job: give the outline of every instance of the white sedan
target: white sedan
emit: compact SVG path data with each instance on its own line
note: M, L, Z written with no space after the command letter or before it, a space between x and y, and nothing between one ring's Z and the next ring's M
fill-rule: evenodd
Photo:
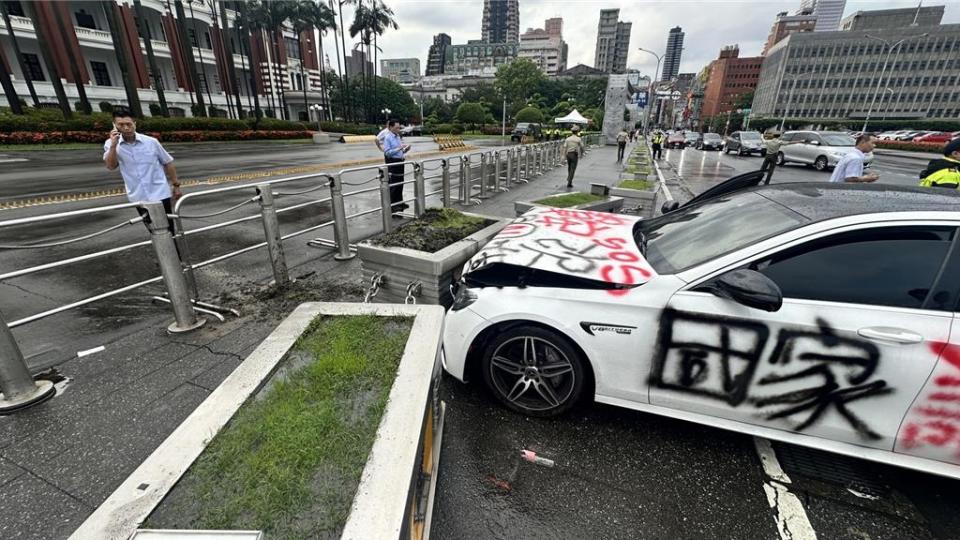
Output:
M533 209L507 227L467 264L444 329L444 368L458 380L482 380L505 406L528 415L549 416L564 412L583 398L948 476L960 478L960 325L954 324L960 292L960 198L954 190L815 183L755 187L710 197L645 222L625 215L547 208Z

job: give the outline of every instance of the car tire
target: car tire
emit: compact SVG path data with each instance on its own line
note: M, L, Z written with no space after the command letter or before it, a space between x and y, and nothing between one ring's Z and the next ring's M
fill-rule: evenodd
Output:
M776 159L776 163L778 166L782 166L786 164L785 156L784 156L783 152L778 152L777 155Z
M814 162L813 167L818 171L823 171L827 170L829 164L828 160L826 156L818 156Z
M583 395L587 378L586 361L566 337L557 332L540 327L524 325L499 333L487 344L482 359L482 370L484 381L495 397L509 409L529 416L550 417L562 414L575 405ZM551 375L545 375L543 371L548 365Z
M741 146L737 151L737 155L742 157L744 154L743 149Z

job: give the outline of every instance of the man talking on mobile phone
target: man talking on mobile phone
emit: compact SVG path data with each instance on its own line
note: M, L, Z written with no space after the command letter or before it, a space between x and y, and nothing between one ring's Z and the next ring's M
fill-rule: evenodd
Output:
M109 139L105 142L103 159L108 170L115 170L119 168L125 185L128 201L136 203L162 203L167 214L172 213L172 203L182 196L173 158L155 138L136 132L136 123L130 112L123 108L116 108L113 113L114 128L110 133ZM139 213L147 220L146 209L138 207ZM170 230L173 235L173 226L171 221Z

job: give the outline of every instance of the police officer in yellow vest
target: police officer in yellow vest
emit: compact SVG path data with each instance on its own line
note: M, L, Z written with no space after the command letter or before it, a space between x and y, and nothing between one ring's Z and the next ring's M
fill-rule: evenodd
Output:
M651 142L652 144L652 149L653 159L662 159L662 146L666 138L664 134L659 130L654 132Z
M945 145L943 152L945 158L939 159L931 160L925 170L920 173L920 186L927 187L940 187L952 189L956 189L960 188L960 138L956 138Z

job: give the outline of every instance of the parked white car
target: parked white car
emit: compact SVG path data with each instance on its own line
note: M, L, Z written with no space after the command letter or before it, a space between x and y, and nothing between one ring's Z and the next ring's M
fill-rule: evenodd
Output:
M887 185L804 183L755 187L706 198L649 221L615 214L538 207L514 221L467 263L444 329L444 368L457 379L482 381L509 408L536 417L563 413L582 398L939 474L960 479L960 326L954 323L960 291L959 196L955 190L935 190Z
M783 143L777 157L777 165L783 165L789 163L800 163L813 166L817 171L825 171L834 167L843 156L852 151L855 145L855 138L843 132L819 131L787 131L780 137ZM873 153L869 153L864 163L868 165L873 162Z

